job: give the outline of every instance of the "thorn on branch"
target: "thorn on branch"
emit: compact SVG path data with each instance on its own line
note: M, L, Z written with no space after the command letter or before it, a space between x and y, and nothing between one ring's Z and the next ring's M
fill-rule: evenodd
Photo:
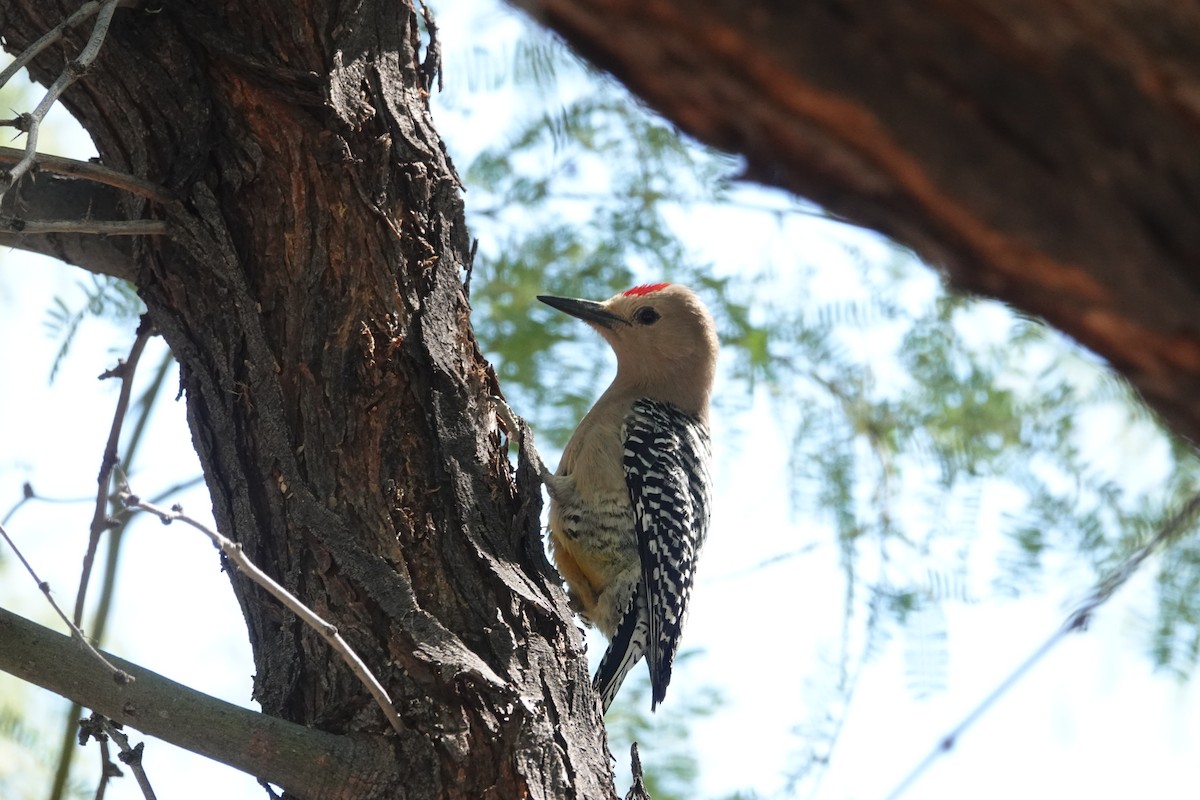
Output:
M118 359L117 365L106 370L98 376L98 380L104 380L112 378L124 378L126 370L126 359Z
M32 123L32 115L27 112L22 113L16 113L15 117L11 119L0 120L0 126L12 127L23 133L27 133Z
M61 40L66 32L90 17L95 17L92 30L84 46L75 58L70 60L49 88L32 113L18 117L27 117L26 142L23 158L9 171L6 181L0 185L0 194L10 188L22 177L33 170L36 164L39 127L49 111L63 94L94 62L103 44L115 10L125 0L92 0L83 4L75 12L26 48L0 74L0 86L5 85L14 75L48 47Z

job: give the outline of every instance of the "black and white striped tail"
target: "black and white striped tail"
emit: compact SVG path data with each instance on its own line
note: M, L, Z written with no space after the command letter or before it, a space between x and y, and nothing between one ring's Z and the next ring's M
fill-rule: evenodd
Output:
M648 615L643 594L639 585L632 595L615 634L608 647L593 679L593 689L600 695L603 712L607 712L628 673L641 659L646 650L649 634Z

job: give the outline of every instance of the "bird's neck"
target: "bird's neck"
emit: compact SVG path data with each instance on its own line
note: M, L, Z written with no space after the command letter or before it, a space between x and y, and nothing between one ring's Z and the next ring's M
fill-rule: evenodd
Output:
M616 395L631 401L644 397L671 404L703 421L707 421L713 374L712 368L701 367L688 370L678 370L670 374L654 373L637 369L618 369L618 373L606 394Z

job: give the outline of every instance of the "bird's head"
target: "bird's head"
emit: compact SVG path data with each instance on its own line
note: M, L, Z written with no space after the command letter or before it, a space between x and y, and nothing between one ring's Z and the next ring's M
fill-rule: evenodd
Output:
M660 399L668 400L693 413L703 413L706 409L715 369L718 345L714 322L706 307L690 289L676 284L659 283L637 286L601 302L539 295L540 301L586 322L599 332L614 350L618 363L617 385L627 385Z

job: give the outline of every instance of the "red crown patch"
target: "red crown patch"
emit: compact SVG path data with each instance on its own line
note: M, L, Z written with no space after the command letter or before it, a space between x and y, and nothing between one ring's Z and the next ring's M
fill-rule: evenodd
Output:
M660 290L671 285L670 283L655 283L653 284L645 284L633 287L624 292L623 295L627 297L634 296L643 296Z

